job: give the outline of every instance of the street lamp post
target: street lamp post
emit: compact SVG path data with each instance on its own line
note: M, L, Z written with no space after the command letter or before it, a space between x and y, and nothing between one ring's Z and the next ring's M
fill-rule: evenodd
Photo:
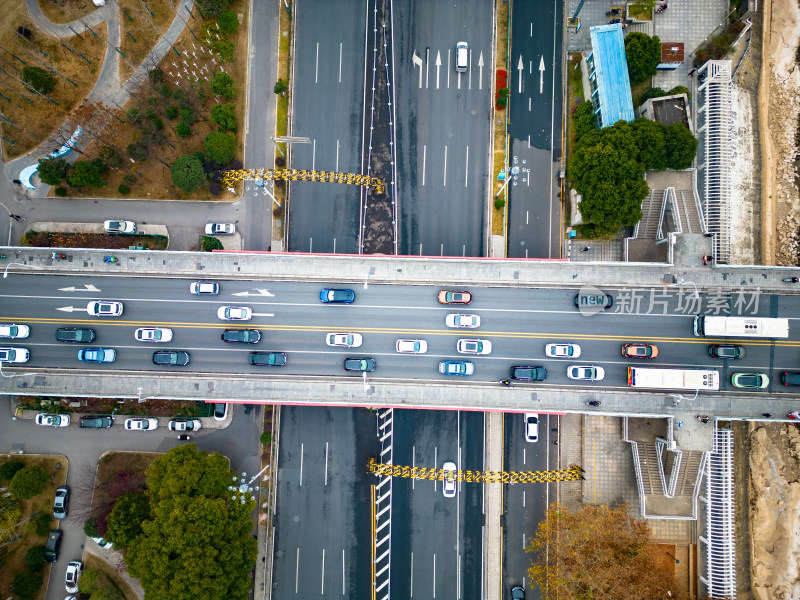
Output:
M22 263L15 262L11 262L6 265L3 275L4 279L8 277L8 270L10 266L15 265L35 269L39 269L43 268L35 265L29 265Z
M10 378L22 376L36 375L36 373L30 372L30 373L8 374L4 373L2 370L3 361L0 361L0 375L5 378Z
M252 497L254 491L258 491L260 487L250 485L263 473L271 466L268 464L248 481L246 472L242 472L241 477L233 476L232 483L228 488L232 493L232 497L234 501L239 500L241 504L246 504L246 494L250 493Z
M693 281L679 280L675 283L677 284L675 285L682 286L689 284L693 286L694 290L694 296L695 298L699 298L699 292L697 286Z

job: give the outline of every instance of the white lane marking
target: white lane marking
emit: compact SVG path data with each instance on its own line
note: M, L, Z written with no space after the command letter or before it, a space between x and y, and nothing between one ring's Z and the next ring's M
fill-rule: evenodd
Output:
M339 69L338 82L341 83L342 81L342 45L343 45L340 41L339 48Z
M315 83L318 83L318 74L319 52L319 42L317 42L316 47L315 68Z
M314 139L312 143L312 170L316 170L315 167L315 158L316 140Z
M528 99L528 109L530 113L532 110L532 99L530 96Z
M464 188L468 187L469 164L469 146L466 147L465 168L465 173Z
M533 37L533 30L532 23L531 21L530 26L529 37Z
M255 313L256 312L252 313L253 318L254 317L258 316L259 317L272 317L276 316L272 313Z
M443 178L443 187L446 187L447 167L447 153L448 149L446 145L444 148L444 157Z
M450 49L448 49L447 68L447 88L451 87L450 86L450 75L451 71L450 66Z
M530 224L529 223L529 211L526 211L526 225Z
M543 92L543 78L545 70L545 63L544 65L543 54L541 57L539 69L540 73L540 94L544 93Z
M438 446L435 446L434 467L438 469ZM437 481L438 480L434 479L434 491L438 490L437 489Z
M434 552L433 557L433 592L432 597L435 598L436 596L436 555Z
M340 141L341 140L337 139L336 144L336 152L335 171L338 172L339 170L339 159Z
M321 584L321 595L325 596L324 595L324 586L325 564L325 550L323 547L322 554L322 563Z
M526 506L526 492L527 491L523 490L522 501L523 508L527 507Z
M296 595L298 593L299 571L299 548L298 546L296 553L296 568L295 587L295 591Z
M415 468L415 445L412 445L412 468ZM415 477L413 478L412 479L412 490L416 489L415 488L415 482L417 478ZM413 552L412 555L413 557Z
M87 312L88 314L88 307L79 308L77 307L69 306L67 307L57 307L56 310L66 312L72 313L73 312Z
M326 442L325 449L325 460L324 481L324 485L327 486L328 465L329 453L329 444L330 443Z
M438 90L440 87L440 75L442 62L441 61L441 54L439 50L437 53L435 62L436 70L436 89Z
M414 554L412 550L411 554L410 569L410 597L414 598L413 597L413 574Z
M333 254L336 254L336 238L333 238Z
M81 292L85 291L96 292L100 292L100 289L91 284L85 284L83 288L77 288L73 286L65 288L59 288L59 291L72 292Z
M482 51L479 54L479 59L478 63L479 71L479 90L482 90L482 79L484 63L482 52Z
M518 93L522 94L523 84L523 79L524 65L523 60L521 54L520 54L518 63L517 68L519 80L518 85Z
M418 56L415 49L412 56L412 64L420 68L419 75L419 82L418 86L420 90L422 87L422 79L423 63L422 58Z
M425 179L426 159L426 154L427 146L423 144L423 155L422 176L422 184L424 187L425 183Z
M302 442L301 445L300 468L299 477L299 487L302 487L303 475L303 461L304 445ZM298 549L298 554L299 552L299 547Z
M526 536L524 532L522 535L522 546L523 550L525 549L526 545Z
M255 296L270 297L274 297L273 293L269 292L269 290L265 288L256 288L255 292L245 291L232 294L232 295L237 296Z
M345 596L345 552L343 548L342 553L342 595Z
M527 460L526 453L526 448L523 448L523 464L526 464Z
M468 81L468 89L472 90L471 89L471 77L473 72L472 63L472 58L473 54L472 51L469 51L469 60Z

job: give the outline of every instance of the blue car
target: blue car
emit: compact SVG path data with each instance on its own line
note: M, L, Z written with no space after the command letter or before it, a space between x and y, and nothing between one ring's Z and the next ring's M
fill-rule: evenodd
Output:
M324 303L352 303L355 298L355 294L353 290L347 289L323 289L320 293L320 300Z
M110 363L115 361L116 355L116 351L113 349L91 348L89 349L83 349L78 352L78 359L83 362L102 363Z
M439 373L446 375L453 375L468 376L474 374L474 364L468 361L441 361L439 364Z

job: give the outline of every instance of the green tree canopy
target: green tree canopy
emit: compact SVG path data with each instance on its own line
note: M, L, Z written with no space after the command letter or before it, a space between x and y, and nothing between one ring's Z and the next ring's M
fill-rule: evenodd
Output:
M228 6L231 0L200 0L199 4L206 17L218 17Z
M95 188L102 188L105 184L101 177L105 169L105 166L102 160L97 159L92 161L84 160L78 160L72 165L72 169L67 178L70 185L77 187L88 185Z
M644 118L639 118L630 124L638 150L638 160L643 166L645 170L662 170L666 168L666 153L664 137L664 128L660 123Z
M227 487L234 476L223 456L196 451L195 445L185 445L171 450L151 463L147 471L147 485L152 515L142 523L142 534L129 545L125 558L130 574L139 578L148 598L160 600L244 600L249 596L250 572L255 564L256 542L251 536L252 528L250 513L255 506L251 499L243 504L230 498Z
M223 132L229 131L235 133L238 129L236 117L236 105L232 103L220 104L212 107L210 117L210 121L219 125L219 130Z
M48 472L40 466L34 465L29 465L19 470L12 478L9 485L9 491L14 498L23 499L28 499L40 494L44 491L50 482L50 476Z
M24 467L23 462L11 460L13 461L7 461L0 465L0 478L7 481L13 478L16 473Z
M234 98L236 94L236 89L232 77L223 71L218 71L213 77L211 81L211 86L214 93L221 96L227 100L230 100Z
M283 78L279 78L274 85L273 92L277 94L283 95L289 88L288 83Z
M185 155L178 158L173 164L171 168L171 175L174 184L183 191L190 192L194 191L205 179L202 162L195 155Z
M53 158L45 158L39 160L37 173L42 182L49 185L57 185L66 179L69 167L67 161L61 158L57 159Z
M664 136L666 151L666 162L668 168L677 170L686 169L691 166L696 154L698 142L692 133L683 125L679 123L664 127Z
M35 571L25 570L14 575L12 585L14 593L19 600L30 600L35 597L42 585L43 581L43 576L41 571Z
M44 565L45 559L45 547L41 545L33 546L28 549L25 555L25 563L28 568L32 570L38 570Z
M574 110L572 115L574 128L576 139L581 139L587 133L597 129L597 125L594 108L591 101L586 101L577 106Z
M610 508L604 505L596 506L588 505L575 512L555 503L546 512L545 519L539 522L536 533L526 550L534 555L529 575L540 588L542 600L554 600L560 598L592 598L606 600L651 600L670 597L676 600L686 600L687 596L676 587L673 561L663 562L651 540L649 528L645 522L630 518L625 507Z
M224 33L229 34L237 33L236 32L238 28L239 22L236 12L232 10L225 10L220 13L218 20L220 28Z
M55 86L56 82L55 78L47 71L39 67L31 66L22 67L21 74L21 78L26 88L33 92L37 92L44 95L49 94Z
M221 165L225 165L231 162L234 158L236 147L236 142L234 137L226 133L214 131L209 133L204 140L204 150L206 158L213 162Z
M658 36L651 37L643 33L635 32L628 34L625 38L625 49L631 83L638 84L654 76L661 59L661 43Z
M104 537L115 545L123 547L127 547L135 538L141 534L141 524L150 514L150 506L147 496L142 492L129 492L124 494L117 499L111 512L107 519L108 528Z

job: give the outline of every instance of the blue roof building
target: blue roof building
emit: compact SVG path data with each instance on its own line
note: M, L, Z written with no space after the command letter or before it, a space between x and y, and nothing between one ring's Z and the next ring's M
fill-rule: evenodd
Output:
M601 128L610 126L620 120L633 121L634 117L630 83L627 65L622 25L618 23L591 27L590 32L592 50L586 58L586 62L591 93L590 99L593 105L598 124Z

